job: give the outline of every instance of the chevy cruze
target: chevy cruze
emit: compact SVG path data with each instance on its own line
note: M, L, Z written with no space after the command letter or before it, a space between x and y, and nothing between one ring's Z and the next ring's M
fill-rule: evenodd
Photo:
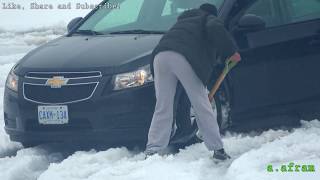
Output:
M5 129L12 140L20 142L27 146L50 142L65 142L78 141L116 143L123 144L135 142L145 142L154 110L155 98L153 80L150 68L151 53L163 34L174 24L179 14L188 9L197 7L206 2L215 4L219 9L219 16L238 44L243 60L229 75L216 96L213 105L221 130L245 128L247 129L272 127L276 125L290 125L298 123L302 119L318 118L320 113L320 32L320 0L154 0L110 0L104 1L85 17L73 19L69 24L67 34L35 49L22 58L13 68L7 77L4 101L4 111ZM189 101L180 84L175 97L174 114L175 119L172 129L171 144L185 144L193 141L200 135L196 123L196 118ZM223 66L223 62L215 68L208 90L212 87Z

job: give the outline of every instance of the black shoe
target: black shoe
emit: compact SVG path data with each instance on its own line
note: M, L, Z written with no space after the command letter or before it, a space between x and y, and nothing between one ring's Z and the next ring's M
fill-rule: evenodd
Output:
M221 149L219 150L215 150L214 153L213 157L214 159L223 161L228 159L232 159L231 158L224 150L225 149Z

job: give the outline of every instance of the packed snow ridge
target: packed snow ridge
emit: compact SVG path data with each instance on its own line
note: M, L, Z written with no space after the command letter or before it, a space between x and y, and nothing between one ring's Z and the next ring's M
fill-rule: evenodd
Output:
M145 160L142 152L130 151L125 148L113 148L100 151L95 150L85 151L78 151L70 145L47 144L31 148L24 148L18 143L11 142L3 129L4 125L3 118L3 95L6 77L13 65L28 52L38 46L64 34L65 30L54 27L36 29L21 32L0 30L0 130L0 180L61 180L65 179L76 180L90 179L95 180L162 180L244 180L278 180L287 179L293 180L320 179L320 121L316 120L308 122L301 120L302 126L291 130L269 130L262 133L251 133L247 134L227 133L223 138L226 150L233 157L233 161L216 164L211 159L212 153L207 151L203 143L195 144L186 148L174 155L161 156L155 155ZM267 166L271 165L277 169L292 162L301 165L306 164L315 166L315 172L267 172Z

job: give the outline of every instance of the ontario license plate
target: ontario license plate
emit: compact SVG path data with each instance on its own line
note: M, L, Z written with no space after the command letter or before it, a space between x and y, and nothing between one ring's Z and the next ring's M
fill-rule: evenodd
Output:
M68 107L66 106L38 106L38 120L40 124L47 124L45 125L52 124L67 124L69 120L68 111Z

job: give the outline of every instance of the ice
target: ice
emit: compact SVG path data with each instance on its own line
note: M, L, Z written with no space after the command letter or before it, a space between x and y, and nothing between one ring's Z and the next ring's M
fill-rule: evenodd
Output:
M280 180L284 179L293 180L320 180L320 121L316 120L310 122L302 121L302 127L291 130L269 130L262 133L250 133L246 134L228 133L222 137L227 152L233 157L233 161L216 164L211 159L212 153L207 150L203 143L192 145L174 155L162 156L155 155L145 160L142 152L130 151L125 148L115 148L99 151L94 150L88 151L82 151L63 145L55 145L47 144L31 148L24 148L18 143L11 142L4 131L3 112L3 94L7 75L16 62L31 50L48 41L65 34L65 27L59 25L21 31L10 31L0 30L0 151L0 180L33 180L37 179L44 180L101 180L200 180ZM270 164L276 168L291 162L298 164L314 164L317 172L311 173L295 173L267 172L266 167Z

